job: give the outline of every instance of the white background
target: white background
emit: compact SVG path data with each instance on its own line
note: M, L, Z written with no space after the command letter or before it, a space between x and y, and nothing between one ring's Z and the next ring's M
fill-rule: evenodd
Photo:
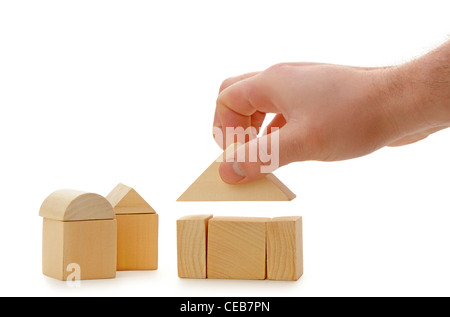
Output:
M278 62L307 61L366 66L392 65L405 62L423 54L449 38L449 1L377 1L371 4L361 1L168 1L90 1L0 1L0 295L79 296L374 296L450 295L450 184L450 130L439 132L422 142L402 148L387 148L360 159L333 163L308 162L289 165L274 173L299 196L290 203L176 203L176 199L220 153L211 134L215 101L220 84L225 78L251 71L262 70ZM135 188L160 214L159 270L150 272L119 272L115 280L83 281L78 289L69 289L65 283L41 275L41 249L42 219L37 215L40 205L47 195L59 188L70 188L106 194L120 181ZM184 215L203 213L218 215L274 216L303 215L305 275L297 282L215 280L181 280L176 275L176 219Z

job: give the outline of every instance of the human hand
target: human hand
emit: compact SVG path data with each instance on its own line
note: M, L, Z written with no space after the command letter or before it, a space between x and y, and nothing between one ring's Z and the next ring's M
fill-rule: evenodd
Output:
M275 117L261 137L249 136L251 140L237 150L237 153L245 151L247 159L250 153L260 153L256 149L261 142L270 142L270 134L274 127L279 129L277 133L279 153L279 166L284 166L292 162L309 160L334 161L354 158L369 154L387 145L397 146L412 143L450 125L448 85L444 86L443 93L433 102L429 101L430 89L419 80L428 70L418 70L410 64L398 67L374 68L363 68L324 64L302 63L287 63L273 66L262 72L251 73L225 80L220 89L213 126L225 133L226 127L254 127L259 131L267 113L276 113ZM243 183L263 177L260 169L266 162L259 157L256 162L225 162L221 164L220 173L223 180L229 183ZM224 140L222 145L224 148L235 140Z

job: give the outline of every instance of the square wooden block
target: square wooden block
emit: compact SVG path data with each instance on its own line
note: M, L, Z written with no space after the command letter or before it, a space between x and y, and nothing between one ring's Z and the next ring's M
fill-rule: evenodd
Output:
M194 215L192 216L186 216L177 220L177 250L178 276L181 278L193 278L202 279L206 278L207 270L207 255L207 242L208 222L212 217L212 215Z
M207 278L228 279L266 279L266 223L271 220L267 218L235 217L215 217L209 220L208 229L207 262Z
M116 214L117 224L117 271L128 270L156 270L158 267L158 214Z
M67 277L72 273L71 264L79 266L81 277L82 280L112 278L116 277L116 220L73 221L66 222L49 219L44 219L43 224L43 274L61 280L67 280Z
M280 217L271 219L271 221L267 223L267 278L273 280L289 280L294 281L299 279L303 273L303 256L302 233L302 217Z

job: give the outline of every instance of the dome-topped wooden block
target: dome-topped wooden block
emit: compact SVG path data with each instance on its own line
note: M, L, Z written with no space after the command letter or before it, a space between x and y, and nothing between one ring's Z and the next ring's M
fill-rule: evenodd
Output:
M43 255L42 262L44 275L65 281L72 275L82 280L112 278L116 277L116 251L117 227L113 208L105 198L99 195L75 190L65 189L56 191L47 197L41 206L39 214L43 219Z
M47 197L41 206L39 214L41 217L61 221L71 221L94 220L98 220L115 219L114 211L110 203L103 197L97 194L84 192L76 190L64 189L56 191Z

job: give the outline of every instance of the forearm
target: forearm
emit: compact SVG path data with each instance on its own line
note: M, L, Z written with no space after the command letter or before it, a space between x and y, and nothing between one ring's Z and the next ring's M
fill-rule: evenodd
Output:
M432 114L436 124L445 125L450 125L450 40L430 53L415 61L411 62L411 68L415 69L415 73L414 86L417 91L416 95L418 96L419 107L422 107L425 111L429 110Z
M416 131L431 129L450 126L450 40L435 50L420 58L398 67L395 67L388 71L389 75L388 85L392 85L389 89L391 95L393 96L390 105L395 120L398 125L400 132L409 133Z

